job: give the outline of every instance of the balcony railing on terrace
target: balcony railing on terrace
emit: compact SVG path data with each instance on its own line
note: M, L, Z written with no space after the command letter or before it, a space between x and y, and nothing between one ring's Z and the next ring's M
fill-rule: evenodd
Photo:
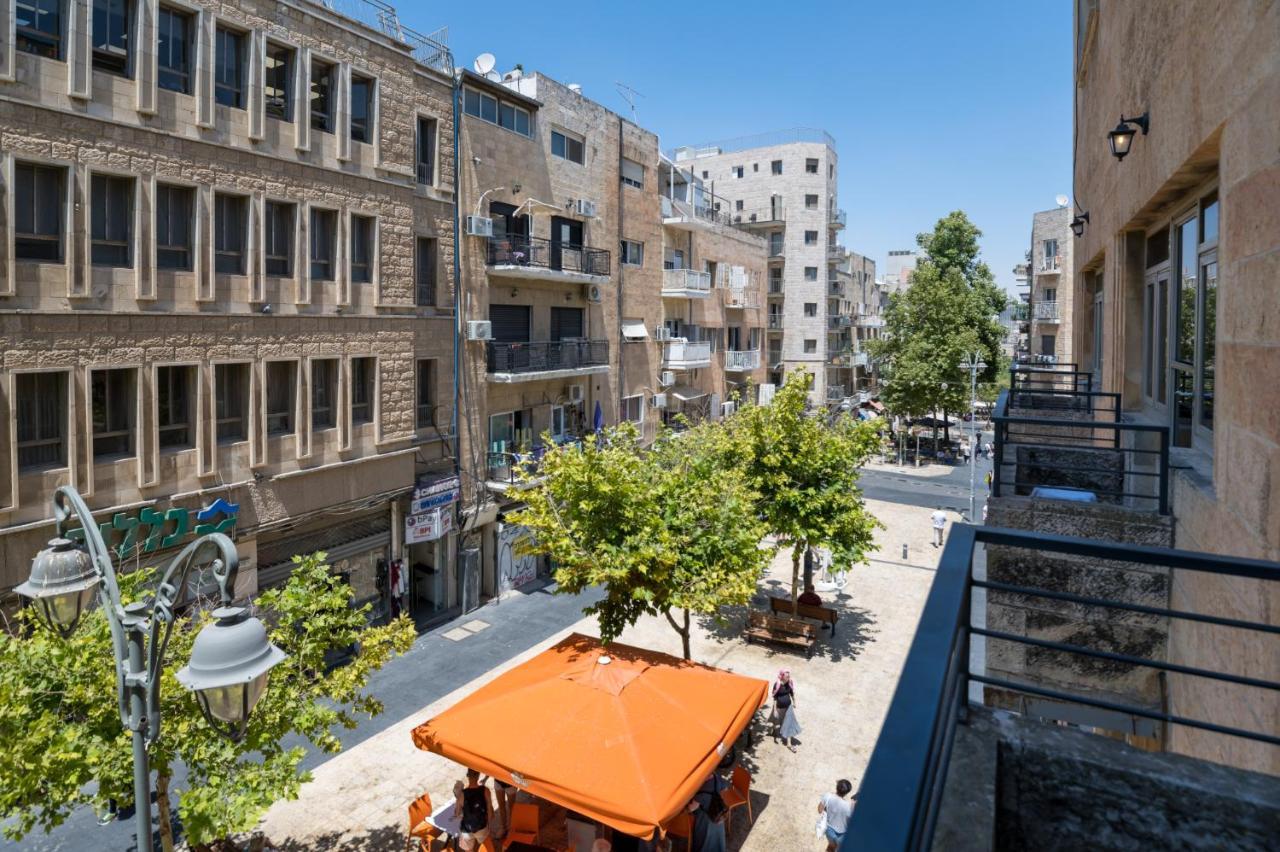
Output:
M733 224L746 228L762 226L776 226L786 221L785 207L779 197L764 205L754 208L734 212L732 220Z
M702 222L713 224L732 225L732 215L704 204L691 204L687 202L670 198L664 195L662 199L662 215L665 220L670 220L693 223ZM674 224L670 221L666 224Z
M711 345L709 341L689 341L683 338L675 338L664 342L662 361L664 367L675 369L691 369L703 366L709 366L711 359Z
M743 371L754 370L760 366L760 350L725 350L725 371Z
M770 314L768 317L767 327L771 330L781 330L783 326L783 317L779 314Z
M834 278L828 279L828 295L843 298L847 295L847 290L845 282Z
M1041 261L1037 271L1044 273L1051 273L1060 271L1061 261L1061 257L1056 255L1051 257L1044 257Z
M830 226L834 228L844 228L847 224L847 216L846 211L840 209L832 211L830 219Z
M489 341L487 345L487 368L489 373L528 373L607 366L609 362L609 349L607 340L574 339L553 341L511 342Z
M663 296L687 296L704 297L710 294L711 286L711 274L690 269L664 269Z
M958 725L964 721L974 694L971 683L1026 696L1030 702L1022 712L1036 717L1035 707L1073 705L1123 718L1148 720L1165 726L1178 725L1276 746L1280 741L1274 729L1258 731L1235 727L1194 708L1181 713L1175 701L1171 709L1131 706L1076 691L988 676L970 653L971 640L1029 646L1038 654L1058 657L1069 664L1146 669L1170 675L1259 690L1280 691L1280 683L1220 670L1209 670L1182 664L1167 653L1154 657L1106 651L1029 635L1020 628L988 629L972 610L986 611L974 593L1043 600L1046 605L1122 610L1141 618L1158 617L1231 629L1233 637L1246 630L1261 641L1280 636L1280 627L1200 612L1146 605L1041 588L1032 579L1025 585L985 580L975 565L976 545L1014 548L1029 554L1049 554L1170 569L1208 577L1241 578L1280 584L1280 566L1262 561L960 524L952 527L895 692L860 787L841 850L931 850ZM972 777L954 779L956 783L973 783ZM1239 658L1238 654L1222 654L1223 659Z
M611 256L609 250L552 241L546 238L526 236L489 237L487 251L487 262L488 266L525 267L602 276L608 276L611 272Z
M723 289L725 307L733 309L748 309L758 307L758 299L755 291L736 287L727 287Z
M1034 317L1036 321L1047 322L1058 322L1060 315L1058 301L1048 301L1046 302L1039 302L1034 304Z
M448 44L448 27L424 35L401 23L396 8L380 0L309 0L314 3L367 26L411 47L413 58L420 63L452 77L454 69L452 57Z
M840 329L852 327L853 320L851 316L845 315L832 315L828 317L828 329Z

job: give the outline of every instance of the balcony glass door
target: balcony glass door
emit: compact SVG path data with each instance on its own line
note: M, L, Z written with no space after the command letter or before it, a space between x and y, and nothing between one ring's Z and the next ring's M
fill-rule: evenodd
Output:
M581 270L581 264L569 259L573 255L575 260L580 260L581 248L584 241L584 231L582 222L554 216L551 220L550 252L551 250L550 269L563 269L567 259L571 270Z

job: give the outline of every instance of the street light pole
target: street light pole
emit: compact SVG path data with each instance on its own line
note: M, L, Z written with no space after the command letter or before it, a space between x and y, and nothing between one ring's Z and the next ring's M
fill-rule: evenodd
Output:
M979 353L975 352L969 355L967 360L961 362L960 368L970 372L971 382L970 435L970 456L971 480L969 510L969 522L973 524L975 520L976 498L976 465L978 457L976 439L976 378L978 373L986 368L986 364L981 360Z
M91 513L75 489L63 485L53 495L57 535L32 563L30 577L15 590L31 601L39 619L65 639L73 633L96 591L109 625L117 677L117 696L122 726L131 732L134 769L135 827L138 852L152 850L149 747L159 735L161 718L159 692L165 654L175 618L175 609L193 567L209 565L219 587L221 606L212 613L216 621L203 627L195 639L189 664L178 673L178 680L194 691L203 714L215 730L234 741L243 737L249 713L266 686L267 672L286 656L268 640L264 625L245 610L231 606L238 556L234 545L224 533L207 534L190 543L170 562L150 599L123 605L111 554ZM81 525L82 545L68 538L67 523L74 518Z

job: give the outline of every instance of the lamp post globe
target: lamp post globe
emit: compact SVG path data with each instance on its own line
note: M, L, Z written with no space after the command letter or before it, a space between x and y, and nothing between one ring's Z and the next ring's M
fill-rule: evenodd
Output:
M16 587L15 592L32 601L41 620L49 627L65 638L73 633L80 619L89 607L93 595L101 580L95 569L91 556L81 545L69 539L60 537L50 540L47 547L39 552L33 561L28 580Z
M269 640L264 624L242 607L222 607L213 612L215 621L203 627L193 643L189 663L176 673L179 682L194 692L201 710L209 724L220 733L236 742L243 737L249 714L266 689L270 670L287 656Z

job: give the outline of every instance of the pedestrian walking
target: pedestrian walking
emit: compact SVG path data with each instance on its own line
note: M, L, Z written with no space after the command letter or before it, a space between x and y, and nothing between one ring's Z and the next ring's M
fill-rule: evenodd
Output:
M993 478L993 471L989 471L985 474L984 479L985 483L988 490L990 492L992 488Z
M942 547L947 518L944 508L939 505L933 513L931 517L934 538L933 542L933 546L938 547Z
M852 786L847 779L839 779L836 784L835 793L828 793L823 795L818 805L818 813L824 818L828 852L836 852L846 831L852 808L852 802L845 798L851 792Z
M771 692L774 704L769 717L774 726L774 738L781 738L783 742L793 752L797 751L793 739L802 732L796 716L796 697L795 684L788 669L784 668L779 671Z

